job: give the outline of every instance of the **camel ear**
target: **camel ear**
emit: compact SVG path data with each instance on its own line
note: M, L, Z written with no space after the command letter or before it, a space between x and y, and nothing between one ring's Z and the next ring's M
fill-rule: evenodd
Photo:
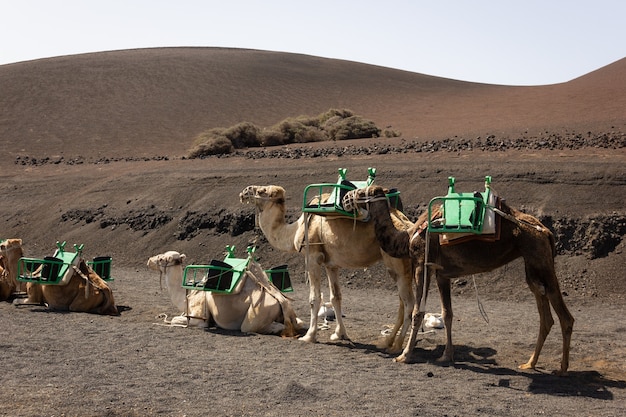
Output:
M185 261L186 257L187 257L186 254L180 254L180 258L181 262L184 261Z

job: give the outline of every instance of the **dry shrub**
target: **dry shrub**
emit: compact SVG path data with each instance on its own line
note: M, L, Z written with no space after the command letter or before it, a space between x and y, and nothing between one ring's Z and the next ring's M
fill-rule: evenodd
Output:
M328 120L326 126L325 126L330 139L336 141L340 140L366 138L372 138L379 137L381 132L379 128L371 121L362 118L358 116L349 116L351 117L343 118L333 117Z
M261 134L260 141L261 146L267 146L265 147L275 146L279 146L284 144L284 135L279 131L273 129L264 130Z
M232 142L224 136L215 136L209 138L202 142L197 144L194 148L192 148L189 154L189 158L200 158L204 156L225 154L232 153L234 149Z
M331 109L314 117L306 116L285 119L267 130L262 130L248 122L242 122L229 128L214 128L200 134L194 141L194 148L190 150L189 158L194 158L225 153L230 153L237 149L262 146L276 146L294 143L304 143L322 141L380 137L381 131L373 122L356 115L351 111L346 109ZM388 131L385 131L385 136L390 138Z
M239 149L251 147L256 147L260 146L260 141L259 137L261 132L259 128L253 124L248 122L242 122L225 130L224 134L231 142L235 149Z

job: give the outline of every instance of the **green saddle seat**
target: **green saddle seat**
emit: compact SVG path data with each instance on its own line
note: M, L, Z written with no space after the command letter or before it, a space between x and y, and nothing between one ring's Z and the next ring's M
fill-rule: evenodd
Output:
M440 233L468 233L481 234L483 229L483 222L491 191L490 189L491 177L487 176L485 179L485 192L460 193L454 192L454 185L455 181L454 177L449 177L449 186L447 195L433 198L429 203L428 213L429 223L428 228L429 232ZM441 205L442 217L432 220L432 216L433 208L437 205Z
M64 250L65 242L61 244L57 243L58 248L52 256L47 256L42 259L21 257L18 263L18 271L17 280L24 282L33 282L45 285L63 285L68 283L73 273L70 269L73 265L77 265L82 247L77 247L77 252L68 252Z

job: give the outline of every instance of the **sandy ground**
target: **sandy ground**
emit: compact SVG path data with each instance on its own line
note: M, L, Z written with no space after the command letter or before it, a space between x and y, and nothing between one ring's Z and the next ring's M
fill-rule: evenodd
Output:
M626 349L623 319L624 303L596 303L577 298L566 299L576 319L569 377L556 377L549 373L558 367L560 356L560 336L557 324L548 339L536 371L519 371L516 366L528 360L538 327L538 317L530 293L516 302L502 301L486 295L479 297L490 323L481 318L474 293L454 297L456 364L444 367L433 360L442 352L443 329L424 336L417 345L418 363L394 364L392 357L374 347L383 329L394 321L397 298L394 291L380 289L346 288L344 292L346 321L351 342L329 343L330 330L321 330L319 343L314 345L275 336L248 334L211 329L207 330L165 327L157 317L158 313L175 314L166 292L158 290L158 274L141 268L118 268L113 288L122 311L120 318L76 313L54 313L38 307L15 307L7 303L0 303L1 344L6 372L2 377L2 416L135 416L152 415L279 416L336 415L461 416L465 415L506 416L562 415L617 416L626 412L626 370L623 359ZM300 317L308 317L306 306L307 288L302 282L295 282L294 304ZM436 299L430 299L427 311L439 311Z

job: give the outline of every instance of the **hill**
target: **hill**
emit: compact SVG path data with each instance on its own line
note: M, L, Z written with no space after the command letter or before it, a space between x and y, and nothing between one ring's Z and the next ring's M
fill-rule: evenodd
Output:
M48 149L67 158L89 155L115 157L168 155L183 156L196 134L213 127L227 127L246 120L262 127L273 125L287 117L318 114L332 108L347 108L383 127L390 126L406 139L426 140L454 137L538 135L543 132L571 130L600 132L623 128L626 117L626 58L577 79L561 84L533 87L499 86L464 82L357 63L302 55L252 50L212 48L158 48L94 53L37 60L0 66L0 135L7 149L0 158L13 161L17 155L49 156Z

